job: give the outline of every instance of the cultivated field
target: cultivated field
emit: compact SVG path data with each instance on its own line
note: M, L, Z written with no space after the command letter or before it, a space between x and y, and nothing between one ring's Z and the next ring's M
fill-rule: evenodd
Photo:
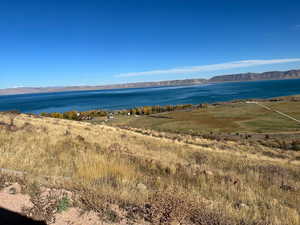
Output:
M240 132L249 133L270 133L286 131L294 132L295 131L300 131L300 124L286 118L276 113L267 110L255 104L248 104L244 102L238 102L236 103L231 103L208 105L208 107L192 110L168 112L157 114L150 116L133 117L123 116L109 122L114 125L127 125L139 128L148 128L165 131L173 132L196 133L202 134L211 132L230 133ZM267 101L261 103L272 108L288 114L300 120L300 101L287 101L271 102Z
M272 148L256 144L241 144L231 141L220 141L204 139L188 135L170 136L162 132L155 131L144 134L118 128L81 122L23 115L0 114L0 168L27 172L25 176L2 171L0 186L4 187L11 180L16 180L23 185L23 191L37 201L42 186L59 188L70 191L75 196L70 207L79 207L84 210L91 210L100 216L101 220L119 224L172 224L227 225L238 224L242 225L267 224L281 225L285 224L296 225L300 224L300 152ZM174 129L175 125L181 129L188 129L180 120L184 119L188 121L189 129L200 127L204 124L212 124L213 119L194 124L198 114L209 115L223 122L221 128L217 122L214 129L225 129L223 125L229 126L234 125L238 131L256 129L248 111L252 106L238 107L238 104L233 106L222 106L227 113L221 113L218 105L209 113L203 109L193 112L177 112L167 114L180 119L154 119L173 122L161 123L165 129ZM47 200L40 210L24 210L28 215L48 220L52 217L58 217L57 211L53 210L53 204L47 208ZM255 121L268 121L267 113L258 107L255 112L260 117ZM142 121L153 126L152 118L134 118L136 127ZM299 129L288 121L283 124L278 117L278 122L292 131ZM231 119L235 114L235 110L241 114L239 121ZM295 104L294 116L299 116L297 108Z
M112 126L129 127L144 129L148 129L173 133L186 134L200 136L213 139L223 139L243 141L246 139L251 142L259 142L266 145L279 148L300 150L300 123L283 116L273 111L270 111L256 104L249 104L244 101L242 102L214 104L202 108L190 110L185 110L155 114L148 116L124 116L120 115L115 117L115 119L108 121L107 124ZM261 102L263 105L287 114L299 120L300 122L300 103L299 96L291 96L287 97L277 98L276 101L265 100ZM93 123L97 123L96 119Z

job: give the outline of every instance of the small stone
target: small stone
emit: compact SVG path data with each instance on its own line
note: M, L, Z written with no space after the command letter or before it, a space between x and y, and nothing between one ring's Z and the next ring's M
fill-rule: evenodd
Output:
M9 194L14 195L18 192L17 191L15 187L11 187L10 189L9 187L9 191L8 189Z
M238 206L241 208L243 208L248 209L249 207L249 206L243 203L242 203Z
M21 186L17 183L15 183L7 187L5 192L13 195L21 192Z
M250 208L249 205L246 204L240 201L237 201L234 205L235 208L240 210L241 209L249 209Z
M237 203L236 206L236 208L241 209L249 209L249 206L247 204L243 203Z
M138 183L137 185L137 189L140 191L146 191L147 190L147 186L142 183Z
M206 170L203 171L203 172L205 175L212 176L214 175L212 171Z
M280 202L276 199L274 199L271 201L272 205L276 205Z

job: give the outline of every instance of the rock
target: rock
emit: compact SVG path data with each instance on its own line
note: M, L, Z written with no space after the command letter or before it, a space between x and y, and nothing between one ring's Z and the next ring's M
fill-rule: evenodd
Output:
M13 195L16 194L20 193L21 191L21 186L17 183L15 183L11 185L6 188L5 187L5 192Z
M13 195L17 193L17 192L16 188L12 187L11 188L10 187L8 191L10 195L11 193Z
M271 202L272 206L273 204L274 206L279 204L279 201L277 199L273 199Z
M137 185L137 189L142 192L147 191L147 186L142 183L138 183Z
M239 206L239 208L240 208L243 209L241 208L248 209L249 207L249 206L243 203L242 202Z
M208 176L212 176L215 174L213 172L208 170L204 170L203 173L203 174Z
M239 201L235 203L234 206L235 208L240 209L249 209L249 206L247 204L243 203L240 201Z

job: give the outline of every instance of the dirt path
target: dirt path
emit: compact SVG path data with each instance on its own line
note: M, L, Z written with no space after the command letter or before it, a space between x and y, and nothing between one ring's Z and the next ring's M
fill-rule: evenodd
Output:
M297 119L291 116L277 110L275 110L269 107L262 104L263 103L255 102L248 102L250 101L246 102L246 103L251 104L255 104L267 110L273 112L277 112L275 113L279 114L284 117L292 120L298 122L296 123L300 123L300 120Z

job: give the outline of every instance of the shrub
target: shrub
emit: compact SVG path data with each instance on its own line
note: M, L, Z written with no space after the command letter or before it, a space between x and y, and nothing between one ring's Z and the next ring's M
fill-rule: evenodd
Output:
M63 114L56 112L53 113L52 114L51 112L50 117L63 119L64 118Z
M107 209L106 211L105 209L104 215L104 219L109 222L116 223L120 222L120 218L119 216L115 211L111 209Z
M73 120L77 120L78 119L78 115L76 111L69 111L71 112L66 112L63 114L63 118Z
M64 196L63 198L59 200L57 208L57 211L60 213L67 210L70 206L70 202L67 196Z
M300 151L300 141L298 140L294 140L296 141L293 141L291 145L292 147L291 146L292 150L299 151Z

